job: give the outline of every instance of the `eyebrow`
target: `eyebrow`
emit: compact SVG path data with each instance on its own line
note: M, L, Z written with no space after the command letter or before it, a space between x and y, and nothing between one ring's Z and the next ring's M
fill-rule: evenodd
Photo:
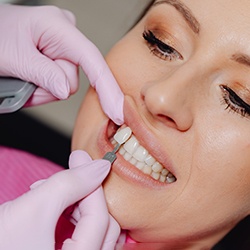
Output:
M199 23L192 13L190 9L180 1L178 0L159 0L161 1L157 1L152 5L155 6L162 4L168 4L172 6L181 14L188 24L190 28L195 32L193 33L199 34L200 29L200 25Z
M232 55L231 60L235 61L246 66L250 67L250 56L247 56L249 55L238 53L240 54L236 54Z

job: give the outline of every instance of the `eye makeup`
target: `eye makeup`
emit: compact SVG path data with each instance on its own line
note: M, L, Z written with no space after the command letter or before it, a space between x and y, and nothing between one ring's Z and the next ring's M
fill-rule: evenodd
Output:
M157 57L162 60L169 62L174 62L181 61L185 59L189 56L193 49L194 43L195 38L193 33L182 17L178 12L172 10L172 6L166 5L165 4L166 8L161 8L164 6L155 6L145 15L143 27L142 36L148 47L151 54Z
M168 61L178 60L183 60L183 58L181 54L175 49L166 42L163 41L159 38L157 38L153 31L149 30L145 30L143 33L143 37L147 43L148 46L150 50L153 54L161 59Z
M226 108L227 110L235 112L239 114L243 117L250 117L250 105L248 104L234 91L232 89L225 85L220 85L220 87L222 91L223 103L227 105Z

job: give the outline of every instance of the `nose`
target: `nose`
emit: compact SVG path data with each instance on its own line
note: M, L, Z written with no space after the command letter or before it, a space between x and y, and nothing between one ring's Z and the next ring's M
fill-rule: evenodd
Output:
M189 84L187 80L180 79L180 76L176 78L172 76L166 79L149 83L144 85L141 90L141 94L142 98L147 110L151 115L155 119L160 122L166 125L177 129L181 131L187 131L191 127L193 122L192 107L194 99L193 98L192 84Z

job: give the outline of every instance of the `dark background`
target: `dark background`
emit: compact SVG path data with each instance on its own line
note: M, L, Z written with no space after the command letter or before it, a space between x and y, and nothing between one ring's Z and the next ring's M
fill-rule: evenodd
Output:
M50 160L66 168L68 167L68 159L70 152L70 148L71 140L67 137L59 132L44 124L38 121L34 118L20 111L14 113L8 114L0 114L0 145L3 145L23 150Z

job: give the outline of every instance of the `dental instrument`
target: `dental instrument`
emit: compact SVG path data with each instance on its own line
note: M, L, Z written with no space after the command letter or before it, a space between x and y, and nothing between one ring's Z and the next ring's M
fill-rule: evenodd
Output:
M113 150L114 151L108 152L104 155L103 159L107 160L112 164L116 159L117 158L116 153L122 145L123 144L131 137L132 131L129 127L124 127L126 128L122 128L119 132L114 135L114 140L118 143Z

